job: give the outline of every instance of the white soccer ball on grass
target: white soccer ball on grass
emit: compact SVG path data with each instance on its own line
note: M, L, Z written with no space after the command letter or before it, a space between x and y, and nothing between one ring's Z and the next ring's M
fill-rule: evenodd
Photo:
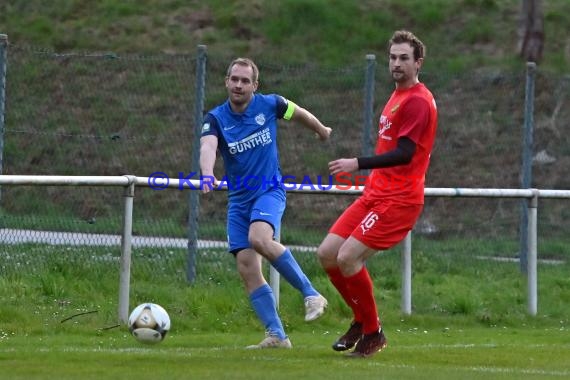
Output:
M137 306L131 313L128 320L128 324L129 330L136 340L142 343L149 344L156 344L161 342L165 339L166 335L170 329L171 325L170 317L164 308L157 304L153 303L144 303Z

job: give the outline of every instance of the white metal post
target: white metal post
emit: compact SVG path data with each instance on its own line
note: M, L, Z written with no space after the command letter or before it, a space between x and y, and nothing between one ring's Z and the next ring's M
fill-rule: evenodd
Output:
M528 228L527 232L528 236L527 245L527 251L528 255L527 260L528 301L528 314L535 316L537 313L537 222L538 200L539 191L533 188L533 197L528 200Z
M278 271L270 264L269 265L269 278L270 286L272 289L276 305L276 308L279 309L280 295L280 275ZM276 241L280 242L280 231L281 230L277 231Z
M119 283L119 294L118 315L120 323L127 323L129 311L130 274L131 260L132 234L133 205L135 185L135 176L126 176L129 181L129 185L125 188L123 197L124 201L123 228L121 238L120 280Z
M280 289L280 275L278 271L271 265L270 266L270 285L272 289L277 309L279 309Z
M401 311L403 314L410 315L412 311L411 292L412 283L411 285L412 262L411 251L412 251L411 244L411 232L410 230L403 241L401 256L402 273L401 306Z

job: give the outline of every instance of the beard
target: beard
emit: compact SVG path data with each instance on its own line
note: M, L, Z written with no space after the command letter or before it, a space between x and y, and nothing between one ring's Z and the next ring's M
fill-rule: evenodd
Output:
M408 79L407 75L405 73L401 72L392 72L391 74L394 81L398 83L406 82Z

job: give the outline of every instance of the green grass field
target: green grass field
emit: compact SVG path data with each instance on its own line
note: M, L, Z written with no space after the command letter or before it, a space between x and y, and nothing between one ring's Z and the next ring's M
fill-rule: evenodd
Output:
M255 318L234 268L230 254L219 251L201 251L198 258L196 283L188 285L183 274L185 250L136 249L133 253L130 300L131 309L140 302L156 302L165 307L171 316L172 328L163 342L155 346L143 345L130 336L127 327L118 325L118 263L116 249L87 247L65 247L38 245L4 246L0 248L0 369L0 379L138 379L142 378L189 379L344 379L348 378L371 379L570 379L570 282L567 275L570 268L563 242L542 242L542 250L558 253L559 265L539 263L538 315L527 314L525 278L517 264L473 258L493 252L505 252L513 248L507 241L431 240L415 239L413 265L413 314L405 315L400 312L400 276L398 251L388 251L370 260L368 266L374 278L377 302L389 345L383 352L367 359L347 358L331 349L331 344L348 326L351 315L310 254L296 254L315 286L329 299L328 313L313 323L304 323L302 298L288 284L281 282L280 313L293 345L293 350L245 350L245 346L257 343L263 338L263 328Z
M54 326L53 332L45 335L1 336L0 341L0 361L4 370L0 377L8 379L135 379L146 378L175 379L339 379L355 378L366 379L521 379L570 378L570 333L567 329L512 327L439 327L435 329L412 328L405 324L386 327L389 344L384 351L368 359L349 358L329 348L337 332L321 327L318 321L314 324L290 335L294 346L292 350L271 350L255 351L243 349L244 345L256 342L261 336L252 332L234 333L196 333L174 329L164 342L155 346L145 346L135 341L124 329L101 332L90 331L57 331L59 326Z

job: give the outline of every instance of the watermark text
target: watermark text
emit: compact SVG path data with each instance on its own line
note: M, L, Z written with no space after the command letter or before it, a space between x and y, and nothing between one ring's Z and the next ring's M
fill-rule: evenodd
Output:
M165 172L154 172L148 178L148 186L154 190L161 190L171 187L175 187L179 190L189 189L194 190L202 190L206 188L213 190L227 190L231 191L240 190L256 191L261 189L266 190L274 188L282 188L287 191L304 190L348 190L364 186L371 187L377 189L397 191L423 184L423 177L403 176L392 175L371 177L366 175L359 175L345 172L334 175L323 176L319 175L315 176L303 175L304 176L286 175L279 177L269 177L252 175L231 177L225 176L217 180L212 176L203 176L196 172L179 172L177 178L178 186L171 186L171 179Z

